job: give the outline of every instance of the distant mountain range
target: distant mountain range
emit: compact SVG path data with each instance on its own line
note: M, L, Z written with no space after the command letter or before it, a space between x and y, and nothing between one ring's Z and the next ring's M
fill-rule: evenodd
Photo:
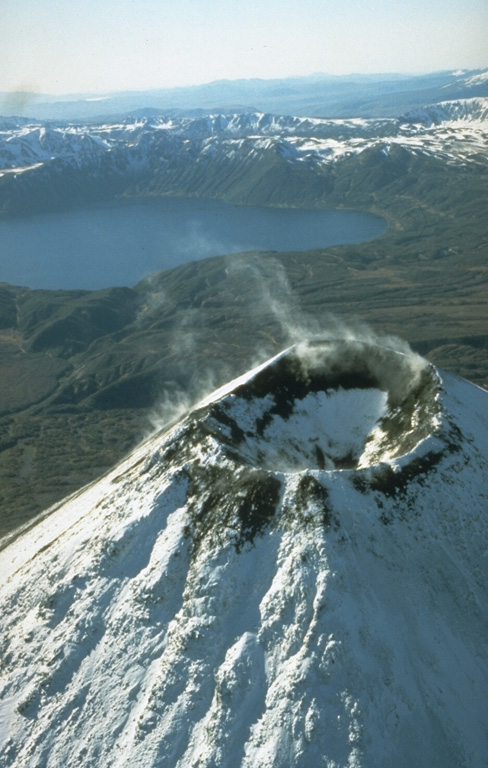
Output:
M480 70L444 71L421 75L404 75L398 74L334 76L319 74L313 76L271 80L224 80L190 87L98 94L78 94L55 97L21 92L13 93L0 93L0 115L34 117L40 119L95 119L125 115L131 111L149 108L193 117L200 112L241 112L258 111L276 114L322 117L394 117L428 103L465 98L488 96L488 69Z
M448 164L484 169L486 163L488 98L475 97L425 105L396 118L342 118L328 119L284 116L267 113L220 113L191 117L156 115L151 109L119 120L103 120L98 122L46 121L11 118L0 120L0 212L18 213L52 209L115 196L167 195L212 197L239 204L311 206L365 205L365 196L406 177L413 166L424 175Z

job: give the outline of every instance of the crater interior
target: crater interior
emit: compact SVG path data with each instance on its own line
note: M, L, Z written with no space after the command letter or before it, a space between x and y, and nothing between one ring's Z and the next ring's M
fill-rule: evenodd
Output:
M304 344L292 348L259 369L257 373L212 404L209 413L210 430L244 463L274 471L297 472L307 469L328 470L363 468L396 458L409 452L439 426L438 388L439 381L434 368L421 358L375 344L351 341L328 341Z

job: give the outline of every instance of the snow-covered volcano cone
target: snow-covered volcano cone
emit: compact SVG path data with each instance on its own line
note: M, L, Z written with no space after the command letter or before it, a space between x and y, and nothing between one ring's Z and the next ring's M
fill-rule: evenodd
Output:
M357 342L329 342L290 349L210 396L176 425L151 438L113 472L64 503L1 552L0 766L22 768L190 768L388 767L479 768L487 763L488 653L487 392L437 370L414 356Z

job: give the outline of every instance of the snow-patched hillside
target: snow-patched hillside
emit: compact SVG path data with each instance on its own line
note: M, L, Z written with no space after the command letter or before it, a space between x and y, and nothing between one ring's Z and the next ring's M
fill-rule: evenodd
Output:
M488 99L475 98L439 104L411 113L399 119L321 119L277 116L260 113L222 115L218 114L196 118L150 117L139 116L111 123L88 124L49 122L38 123L21 120L17 126L10 118L0 124L0 171L6 175L32 171L56 162L58 174L63 165L98 172L101 159L121 172L134 173L134 169L147 169L156 163L187 160L191 165L201 153L213 152L233 163L279 151L291 162L304 161L313 166L322 166L380 144L395 143L414 153L423 152L436 156L441 155L454 162L486 162L488 151Z
M1 551L0 766L22 768L81 766L90 768L301 767L482 768L487 760L488 662L487 525L488 449L487 392L436 370L408 352L360 342L321 342L290 349L208 397L177 423L153 436L105 478L73 496Z
M454 128L460 122L466 126L466 123L481 127L488 121L488 99L484 98L473 98L442 102L410 112L404 116L403 120L414 124L421 123L430 126L445 123L452 123Z

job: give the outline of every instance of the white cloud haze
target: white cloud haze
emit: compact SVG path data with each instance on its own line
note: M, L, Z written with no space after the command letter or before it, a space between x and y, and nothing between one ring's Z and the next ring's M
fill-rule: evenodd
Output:
M324 72L335 74L356 72L429 71L459 67L486 67L486 32L488 25L488 11L485 0L436 0L427 4L418 0L404 0L400 3L375 0L365 4L357 0L302 0L269 0L265 4L254 0L244 4L229 0L182 0L178 4L164 0L107 0L103 3L93 0L81 4L72 0L26 0L20 4L11 0L0 0L3 34L0 56L0 91L22 90L47 93L95 92L181 86L221 79L268 78Z

